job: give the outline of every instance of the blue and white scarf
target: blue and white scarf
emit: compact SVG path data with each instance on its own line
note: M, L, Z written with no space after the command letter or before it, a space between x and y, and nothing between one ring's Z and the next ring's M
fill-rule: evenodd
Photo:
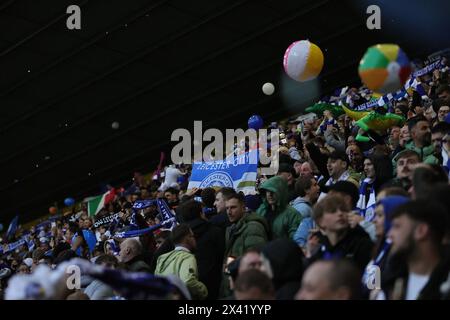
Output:
M427 66L413 73L413 77L419 77L424 75L435 70L436 69L441 69L443 66L440 59Z
M360 215L364 217L366 221L372 222L375 216L376 196L373 184L375 181L369 178L363 180L359 190L360 196L357 205L358 210L359 208ZM367 188L372 188L369 197L366 204L366 192Z
M326 187L332 186L333 185L339 181L346 181L350 176L350 174L348 170L347 170L337 179L339 180L334 181L332 177L329 178L325 184ZM318 201L322 200L327 194L328 193L322 192L321 191L320 197L319 195Z

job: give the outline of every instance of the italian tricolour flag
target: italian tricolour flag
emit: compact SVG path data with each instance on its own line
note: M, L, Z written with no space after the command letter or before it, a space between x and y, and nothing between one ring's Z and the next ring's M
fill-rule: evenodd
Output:
M116 190L112 189L107 192L101 195L93 197L86 199L88 212L88 215L92 217L96 215L102 208L110 202L114 200L115 195L115 191Z

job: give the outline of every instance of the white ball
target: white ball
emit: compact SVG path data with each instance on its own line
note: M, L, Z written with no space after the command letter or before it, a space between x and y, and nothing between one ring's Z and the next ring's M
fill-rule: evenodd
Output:
M111 129L117 130L119 127L119 122L113 122L111 126L113 128Z
M275 92L275 88L273 84L271 83L265 83L262 87L262 89L263 93L267 95L271 95Z

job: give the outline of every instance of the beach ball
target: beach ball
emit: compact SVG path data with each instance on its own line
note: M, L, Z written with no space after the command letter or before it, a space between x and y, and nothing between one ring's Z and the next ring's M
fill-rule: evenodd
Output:
M263 119L258 115L252 115L248 120L248 127L252 129L258 130L262 128L263 126Z
M323 67L324 61L324 57L320 48L316 45L307 40L303 40L301 41L297 41L291 44L287 49L284 56L284 62L283 60L284 69L287 75L294 80L302 82L314 79L319 75Z
M52 214L56 214L57 212L57 208L53 206L49 208L49 213Z
M401 89L411 74L411 67L409 59L400 47L395 44L379 44L369 48L361 60L358 71L362 82L370 89L375 92L385 94L395 92Z
M266 83L262 86L262 90L265 95L271 95L275 92L275 88L273 84L271 83Z
M119 129L120 124L118 124L120 123L116 121L111 124L112 129L116 130Z

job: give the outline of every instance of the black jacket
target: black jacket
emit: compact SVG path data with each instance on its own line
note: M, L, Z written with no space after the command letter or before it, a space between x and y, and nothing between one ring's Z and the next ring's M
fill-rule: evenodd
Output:
M356 266L358 266L362 274L371 258L373 247L374 245L369 236L362 227L358 225L354 228L349 228L349 229L345 237L334 246L330 244L327 237L325 237L321 248L314 256L310 258L309 263L322 259L337 258L347 258L354 262Z
M293 241L291 239L281 238L268 243L263 247L262 251L264 255L270 262L273 274L273 282L276 292L276 300L293 300L300 287L300 283L303 275L304 267L304 256L303 252L297 244Z
M227 227L231 226L231 222L229 220L228 216L226 212L221 212L223 213L218 213L210 217L209 220L210 223L223 229L223 234L225 234L225 231Z
M199 280L205 284L208 290L208 299L213 300L217 299L219 294L220 284L222 272L222 265L225 248L225 240L222 229L203 219L197 219L186 222L191 228L196 239L197 247L194 253L197 261L199 276Z

